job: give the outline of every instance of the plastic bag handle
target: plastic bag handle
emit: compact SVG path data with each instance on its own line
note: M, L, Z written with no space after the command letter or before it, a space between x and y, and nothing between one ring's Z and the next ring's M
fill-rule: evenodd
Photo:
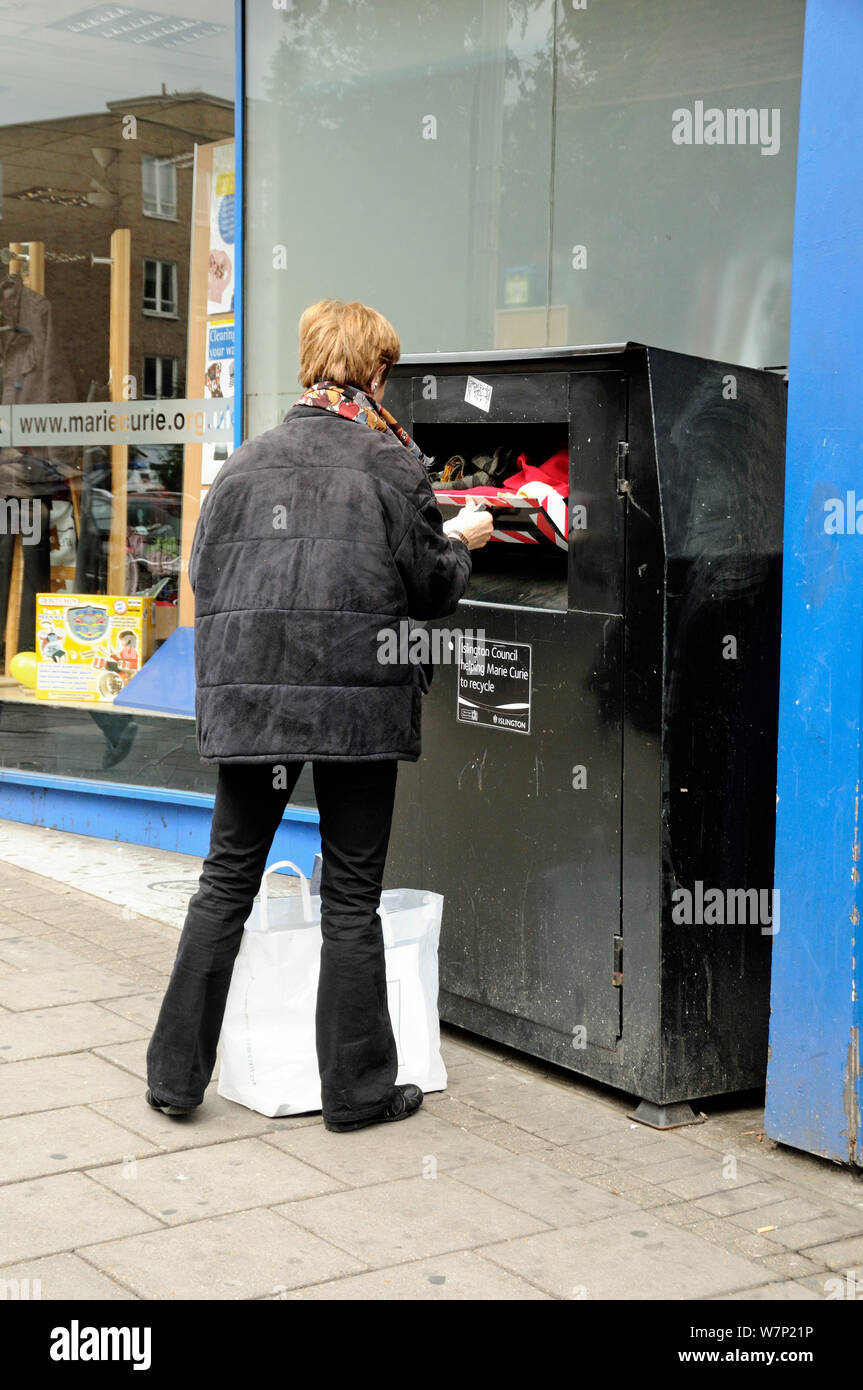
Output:
M394 946L395 942L390 920L390 915L381 902L378 908L378 914L381 921L385 950L389 950Z
M268 930L268 898L267 879L269 875L281 868L288 867L294 869L299 878L304 920L309 922L312 918L310 889L309 881L296 864L292 861L279 861L265 868L262 878L260 888L260 914L262 926L264 931Z

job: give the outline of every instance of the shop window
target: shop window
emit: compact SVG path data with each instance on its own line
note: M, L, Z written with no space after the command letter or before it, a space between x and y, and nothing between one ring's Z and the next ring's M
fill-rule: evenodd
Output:
M208 0L205 22L186 16L187 5L160 4L152 14L131 0L99 5L83 0L57 28L57 4L3 6L0 90L0 281L14 276L0 313L0 356L6 383L0 444L11 444L10 390L21 407L60 406L71 415L63 443L42 443L24 470L38 495L14 500L0 544L0 765L27 767L28 773L171 788L171 795L213 791L215 773L197 757L191 702L185 719L161 713L160 687L176 709L176 644L142 696L152 714L113 703L162 643L194 620L193 596L182 580L201 500L227 457L233 439L235 251L240 222L234 201L234 0ZM188 386L193 408L181 429L175 411ZM107 437L106 419L122 414L123 443ZM12 675L12 663L21 652L34 658L24 663L25 681ZM292 798L314 805L310 776ZM67 610L81 620L79 643L64 622ZM39 82L20 54L38 51ZM208 440L194 426L206 411ZM51 346L43 352L36 341L43 332Z
M177 265L171 262L145 258L144 264L143 313L177 317Z
M142 159L142 205L144 215L177 220L177 172L173 160L144 155Z
M170 399L176 396L178 369L178 361L175 357L156 355L146 355L143 360L143 397L149 399Z

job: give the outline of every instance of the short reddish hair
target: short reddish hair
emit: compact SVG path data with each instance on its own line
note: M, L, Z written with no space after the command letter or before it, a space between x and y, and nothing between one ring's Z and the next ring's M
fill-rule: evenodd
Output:
M352 384L366 390L377 372L383 380L400 355L400 341L391 323L377 311L361 303L326 299L309 306L303 313L299 322L300 382L305 388L320 380L330 380L340 385Z

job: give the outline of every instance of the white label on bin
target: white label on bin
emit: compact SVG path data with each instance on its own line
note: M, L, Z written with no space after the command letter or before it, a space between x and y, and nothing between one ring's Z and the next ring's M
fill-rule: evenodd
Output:
M492 386L472 376L468 376L464 400L488 413L490 408L492 393Z
M457 720L524 734L530 733L531 699L531 644L468 638L459 634L457 641Z

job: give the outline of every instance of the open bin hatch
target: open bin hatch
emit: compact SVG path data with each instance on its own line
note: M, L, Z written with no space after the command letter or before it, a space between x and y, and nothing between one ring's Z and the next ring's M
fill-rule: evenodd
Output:
M567 606L568 556L569 424L554 425L452 425L419 427L417 443L435 459L429 476L445 520L453 516L471 497L491 511L495 526L488 547L472 552L473 573L468 595L477 600L563 609ZM531 547L530 556L517 553L524 547Z

